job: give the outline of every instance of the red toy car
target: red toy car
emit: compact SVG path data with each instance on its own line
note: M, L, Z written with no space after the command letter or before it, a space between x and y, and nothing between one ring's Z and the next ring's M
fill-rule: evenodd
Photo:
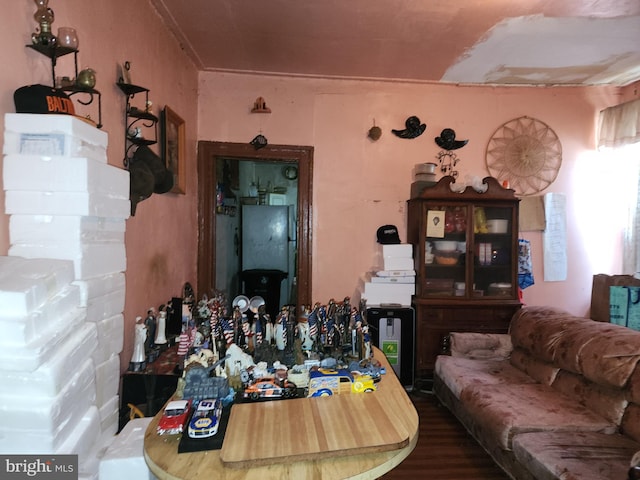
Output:
M187 400L180 400L170 401L166 406L163 415L159 421L157 428L157 433L160 435L168 434L167 435L182 433L186 422L191 411L192 403L191 399Z

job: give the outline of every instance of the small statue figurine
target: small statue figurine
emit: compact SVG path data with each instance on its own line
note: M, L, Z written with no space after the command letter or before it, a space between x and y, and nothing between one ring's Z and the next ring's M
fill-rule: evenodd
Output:
M147 330L141 316L136 317L134 348L129 368L130 371L136 372L143 371L146 367L145 343L147 336Z

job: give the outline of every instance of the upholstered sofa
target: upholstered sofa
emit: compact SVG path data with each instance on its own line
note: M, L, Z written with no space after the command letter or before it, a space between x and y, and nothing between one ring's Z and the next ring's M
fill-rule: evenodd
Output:
M524 307L514 315L508 334L451 333L451 355L438 356L434 374L434 393L443 404L450 409L473 436L504 470L515 480L579 479L584 480L626 479L631 465L638 464L634 457L640 450L640 346L640 332L615 325L576 317L555 307Z

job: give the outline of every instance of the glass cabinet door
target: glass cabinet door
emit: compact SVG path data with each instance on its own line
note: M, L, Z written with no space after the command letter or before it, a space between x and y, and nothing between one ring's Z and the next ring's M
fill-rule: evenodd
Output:
M477 297L485 296L492 297L504 297L515 298L515 287L512 283L513 263L513 243L514 225L512 225L513 217L513 211L512 207L482 206L475 205L473 209L473 239L474 246L473 283L472 296Z
M467 237L470 227L472 210L469 205L456 205L436 204L427 206L425 224L426 228L425 237L425 271L423 289L424 296L434 297L447 296L466 296L466 285Z

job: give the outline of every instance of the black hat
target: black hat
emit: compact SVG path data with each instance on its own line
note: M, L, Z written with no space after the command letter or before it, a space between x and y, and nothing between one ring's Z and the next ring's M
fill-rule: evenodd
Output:
M165 168L164 164L158 155L151 151L148 146L142 145L137 148L129 162L131 215L135 215L136 207L138 203L148 198L154 193L160 194L169 192L173 186L173 176L171 171Z
M58 114L75 115L75 111L73 103L67 94L62 90L39 84L20 87L14 93L14 100L16 113L41 114Z
M377 233L377 239L378 243L383 244L399 244L401 243L398 232L397 227L393 225L385 225L378 228Z

